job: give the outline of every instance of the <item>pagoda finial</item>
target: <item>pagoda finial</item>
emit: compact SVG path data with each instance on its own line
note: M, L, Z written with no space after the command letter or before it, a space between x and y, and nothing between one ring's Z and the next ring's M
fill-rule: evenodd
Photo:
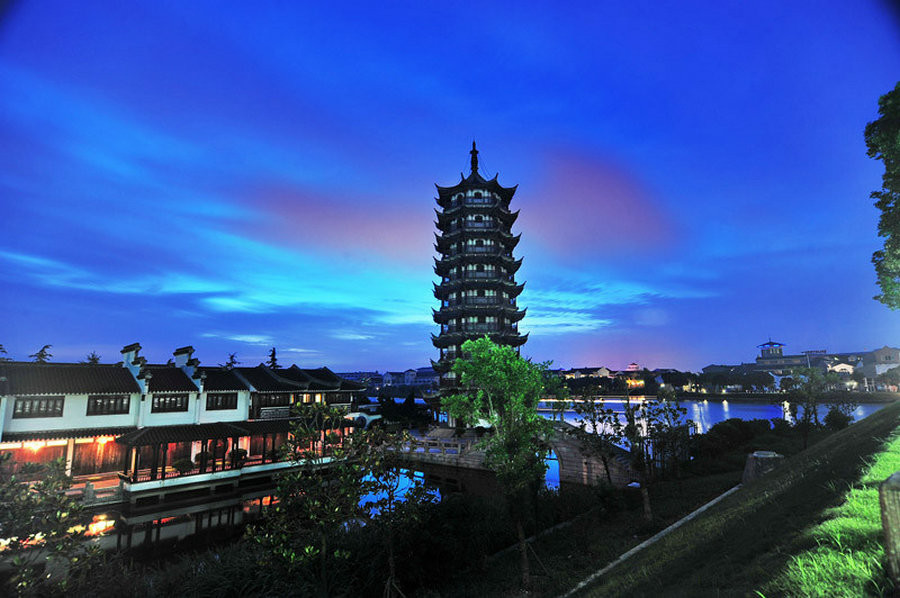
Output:
M478 173L478 151L476 148L476 143L473 139L472 150L470 151L471 159L471 173Z

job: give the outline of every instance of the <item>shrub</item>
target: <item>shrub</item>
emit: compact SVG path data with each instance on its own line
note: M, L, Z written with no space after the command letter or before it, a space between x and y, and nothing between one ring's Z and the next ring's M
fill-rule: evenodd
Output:
M823 422L828 430L837 431L845 428L849 426L853 419L852 415L847 414L837 407L831 407L826 415Z

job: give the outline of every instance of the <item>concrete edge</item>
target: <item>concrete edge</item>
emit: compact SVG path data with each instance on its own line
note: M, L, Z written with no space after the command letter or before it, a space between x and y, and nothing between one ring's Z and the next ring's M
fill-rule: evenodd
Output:
M618 565L645 548L655 543L684 524L693 519L742 487L743 485L739 484L725 492L643 542L632 548L604 567L580 582L570 590L557 598L569 598L585 588Z

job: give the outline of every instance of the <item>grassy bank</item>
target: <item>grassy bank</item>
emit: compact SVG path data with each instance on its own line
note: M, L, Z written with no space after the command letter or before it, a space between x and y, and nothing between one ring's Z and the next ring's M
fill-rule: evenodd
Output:
M807 450L788 459L779 470L727 498L704 515L682 527L611 572L583 594L591 596L659 596L756 595L758 589L772 588L772 595L782 595L794 583L780 575L795 559L799 540L805 537L814 544L816 535L804 535L804 530L837 513L829 510L841 503L846 490L856 484L862 490L872 483L862 481L872 456L886 449L887 439L900 424L900 403L895 403L841 432L832 435ZM882 469L889 467L887 463L869 472L869 476L888 476Z
M826 511L826 520L808 529L795 540L791 552L795 553L786 566L771 582L765 585L760 593L766 596L816 596L824 594L846 596L881 596L890 594L892 586L882 566L884 556L878 487L881 482L900 469L900 436L896 433L885 449L873 457L870 466L861 478L846 491L843 502L838 506Z

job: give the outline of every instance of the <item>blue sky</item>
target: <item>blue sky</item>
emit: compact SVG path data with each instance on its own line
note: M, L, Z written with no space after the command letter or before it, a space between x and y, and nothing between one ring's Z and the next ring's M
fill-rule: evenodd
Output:
M114 362L122 345L138 341L150 359L164 361L176 347L192 344L203 364L220 363L233 351L244 364L258 363L273 344L285 361L340 370L417 368L436 355L431 342L434 183L453 184L467 167L471 139L478 140L482 171L517 189L523 292L520 302L529 311L520 328L532 334L523 354L564 367L590 365L699 368L711 362L749 361L769 335L789 349L867 350L899 342L900 316L877 304L870 255L877 247L877 213L867 195L880 185L881 165L866 157L862 128L877 115L877 98L895 85L900 68L900 23L887 2L580 3L561 8L548 3L382 3L244 3L225 8L214 2L90 3L17 3L0 24L0 310L0 342L19 359L50 343L56 360L78 360L92 350Z

